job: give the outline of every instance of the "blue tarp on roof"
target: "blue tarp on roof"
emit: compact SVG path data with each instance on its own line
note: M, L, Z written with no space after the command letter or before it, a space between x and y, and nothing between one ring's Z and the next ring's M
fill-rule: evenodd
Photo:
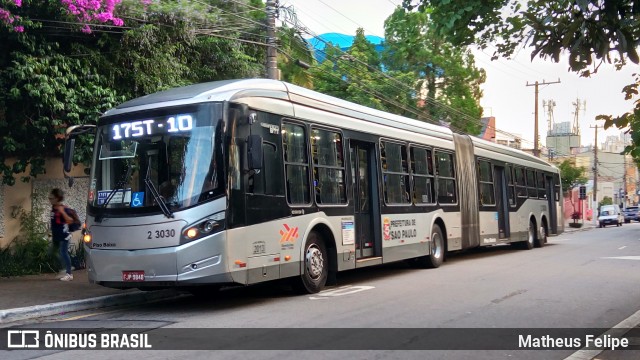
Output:
M330 43L344 51L348 50L354 42L355 35L348 35L337 33L325 33L327 34L322 34L317 37L308 39L307 40L314 49L315 56L317 61L323 62L326 56L325 57L324 49L327 43ZM383 44L384 39L378 36L370 35L365 35L365 38L375 46L376 51L381 52L383 49Z

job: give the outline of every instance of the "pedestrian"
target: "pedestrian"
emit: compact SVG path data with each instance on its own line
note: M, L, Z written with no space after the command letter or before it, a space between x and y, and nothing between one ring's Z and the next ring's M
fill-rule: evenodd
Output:
M64 199L64 192L58 188L54 188L51 192L48 198L52 206L51 211L51 220L50 227L52 235L52 242L54 249L59 248L59 253L64 263L66 270L66 275L59 279L62 281L69 281L73 280L73 276L71 272L71 261L68 250L69 248L69 242L72 237L68 226L74 222L73 214L73 210L62 203Z

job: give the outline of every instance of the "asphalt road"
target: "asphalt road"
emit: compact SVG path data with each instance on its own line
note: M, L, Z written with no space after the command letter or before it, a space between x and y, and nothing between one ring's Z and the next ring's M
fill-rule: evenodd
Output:
M164 329L216 328L295 329L275 334L289 340L290 344L307 343L315 344L332 331L309 330L319 328L340 328L334 331L340 338L326 336L327 348L342 349L338 344L353 343L360 349L391 341L386 350L312 350L202 351L190 350L102 351L86 350L64 351L11 351L0 355L4 359L109 359L115 357L142 359L214 358L237 359L255 358L268 359L385 359L389 358L444 359L565 359L577 350L472 350L406 351L404 346L411 347L411 340L399 341L392 337L408 335L387 330L388 338L375 338L382 333L370 329L443 328L477 328L461 335L482 338L482 334L506 328L531 329L574 328L607 330L640 311L640 223L573 233L552 238L546 247L528 251L502 246L450 255L440 269L417 270L400 263L339 273L338 285L316 295L295 295L286 284L281 283L226 289L211 298L186 297L158 303L55 317L21 324L25 327L56 328L145 328ZM598 359L640 359L640 351L607 351L598 355ZM163 343L168 349L190 337L189 330L171 330ZM206 334L212 342L220 339L221 331ZM240 333L228 342L240 344L245 340ZM203 348L211 345L198 340Z

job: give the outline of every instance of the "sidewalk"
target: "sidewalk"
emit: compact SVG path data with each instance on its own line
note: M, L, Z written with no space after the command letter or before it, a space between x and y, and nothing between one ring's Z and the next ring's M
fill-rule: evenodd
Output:
M594 225L593 221L587 221L585 220L581 228L574 228L569 226L570 222L565 223L564 232L567 233L575 232L580 231L584 231L593 229L597 227L598 226Z
M134 289L123 290L107 288L89 283L86 269L73 271L74 281L66 282L58 280L61 275L51 273L47 274L25 276L9 278L0 278L0 324L38 317L54 315L68 312L85 310L97 308L147 302L177 296L177 292L169 290L145 292Z

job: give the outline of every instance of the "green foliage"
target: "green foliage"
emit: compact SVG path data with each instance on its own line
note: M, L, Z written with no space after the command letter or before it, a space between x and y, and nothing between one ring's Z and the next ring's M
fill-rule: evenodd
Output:
M285 26L278 29L278 40L280 44L278 54L278 67L281 72L281 80L308 88L313 88L313 81L311 73L301 66L297 61L301 61L310 66L314 65L316 62L311 49L306 42L294 28L290 28Z
M37 204L45 203L40 199L44 197L37 194L32 197L33 208L29 211L22 211L20 217L20 222L21 226L19 235L5 248L0 250L0 277L17 276L34 274L38 274L44 272L56 272L60 265L56 255L51 252L51 243L48 239L48 231L47 224L42 219L42 215L45 209Z
M492 42L497 50L493 57L512 55L515 49L524 44L533 48L532 58L537 56L559 62L561 53L568 54L569 70L589 77L604 63L614 64L618 69L630 63L639 64L638 46L640 41L640 7L637 0L560 0L556 1L536 0L528 1L524 9L520 0L403 0L403 6L408 9L416 8L431 15L436 32L445 37L455 45L476 44L483 48ZM637 96L640 82L636 75L635 81L622 90L627 100L635 99L632 110L621 115L600 115L596 118L605 122L605 128L615 127L631 132L633 144L624 149L640 164L640 104Z
M598 208L599 208L605 205L612 205L613 203L613 201L611 197L605 196L598 204Z
M589 75L588 67L594 64L594 60L618 63L624 63L626 58L637 64L639 62L637 48L640 35L640 8L634 0L560 0L556 1L536 0L528 1L524 10L519 0L404 0L403 5L408 8L415 8L417 3L420 10L432 14L437 31L448 38L455 44L468 45L474 43L484 47L491 42L499 42L498 53L509 56L521 43L526 43L534 48L532 56L549 57L558 63L561 52L568 52L570 68L574 71Z
M246 8L242 1L211 0L192 2L173 0L154 2L145 7L139 0L125 0L118 9L118 16L125 19L125 28L111 28L95 27L90 35L79 32L83 24L76 24L58 2L44 1L31 1L28 5L15 9L15 13L28 28L24 33L15 33L4 27L0 27L0 79L0 173L4 184L13 185L19 176L24 182L44 172L44 158L61 155L64 130L70 125L95 123L100 115L122 101L177 86L213 80L259 76L263 72L264 46L243 42L243 34L265 32L259 21L263 16L260 11L252 10L248 16L256 20L255 29L248 28L246 21L227 14L242 13ZM92 136L84 136L77 141L74 162L89 164L92 147ZM249 0L252 6L261 7L259 0ZM223 37L217 37L221 29L225 30ZM10 158L16 159L10 163L6 160Z
M419 93L426 93L426 102L421 106L435 121L450 123L453 128L472 134L479 133L482 110L479 104L482 93L479 86L487 79L484 70L476 68L473 56L466 46L455 46L444 37L438 34L433 25L432 16L425 12L410 12L398 7L385 22L385 49L383 60L386 69L413 73L417 80L415 90Z
M93 68L79 59L59 53L59 46L55 43L41 45L29 51L17 51L13 53L9 66L0 71L0 83L6 92L0 91L0 115L0 131L6 139L0 146L0 169L3 175L3 183L10 185L14 183L14 174L24 173L30 165L29 176L36 176L44 172L44 157L59 153L65 128L71 125L83 123L95 123L100 114L123 99L108 87L106 79ZM8 156L17 159L11 164L5 163ZM78 152L78 160L84 154Z
M415 78L411 72L389 71L385 74L381 72L381 59L373 44L367 40L362 29L358 29L351 48L345 53L328 43L324 51L327 59L321 64L314 66L311 70L315 90L349 101L380 110L417 118L420 114L416 107L415 93L413 89Z
M629 154L634 158L636 164L640 165L640 97L638 96L640 87L640 75L636 74L635 78L635 82L624 87L622 92L624 93L626 100L633 100L634 107L630 111L618 116L602 115L597 116L596 119L605 121L604 127L607 129L614 126L620 129L626 130L631 136L632 144L625 147L624 153Z
M561 174L562 192L566 193L578 186L586 183L587 179L584 175L585 171L585 167L576 167L571 160L565 160L558 165Z

